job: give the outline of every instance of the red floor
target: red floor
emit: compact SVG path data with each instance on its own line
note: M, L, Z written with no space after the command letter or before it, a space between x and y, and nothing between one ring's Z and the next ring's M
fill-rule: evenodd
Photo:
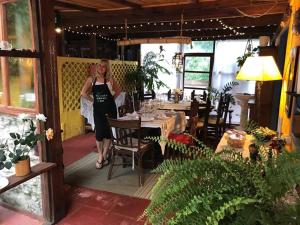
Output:
M135 198L123 195L122 195L80 187L68 187L66 191L67 209L67 215L57 224L62 225L140 225L144 224L144 221L137 221L137 220L149 203L149 200ZM76 137L63 142L64 155L63 156L65 166L69 165L79 159L93 151L96 151L96 147L94 133L89 134ZM29 214L23 213L0 206L0 225L41 225L44 223L41 220Z
M68 208L67 216L57 224L62 225L140 225L144 224L144 221L136 221L149 203L149 200L140 199L108 192L100 191L95 190L86 188L77 187L69 189L67 196L67 210Z
M91 152L95 151L96 152L97 151L95 139L95 134L93 133L88 133L88 134L77 136L69 139L65 141L63 141L63 145L62 143L64 153L63 154L63 161L65 166L67 166L76 161L80 159Z

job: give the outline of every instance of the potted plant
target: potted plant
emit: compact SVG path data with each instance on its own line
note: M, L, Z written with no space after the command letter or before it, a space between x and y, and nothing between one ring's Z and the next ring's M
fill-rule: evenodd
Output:
M159 64L159 62L165 60L161 57L157 55L153 52L148 52L144 57L142 65L138 66L136 70L133 71L126 74L125 75L125 81L128 85L133 87L135 89L136 87L138 91L143 90L143 88L150 92L160 88L163 87L167 87L167 85L160 80L157 73L162 72L167 74L171 74L169 70Z
M30 174L30 161L29 154L31 150L35 147L38 141L44 141L46 136L47 141L53 139L53 129L49 128L49 129L40 133L37 133L36 128L36 123L41 122L46 122L46 117L42 114L37 114L33 119L30 115L22 113L18 118L21 123L19 127L21 132L13 132L9 133L9 137L0 144L0 170L5 168L10 169L14 163L16 176L24 176Z
M143 215L147 219L146 223L155 225L162 224L200 224L215 225L220 224L224 225L235 224L261 225L266 224L299 224L300 218L299 212L300 208L300 199L294 191L295 186L300 183L300 151L289 152L285 151L275 157L270 157L266 158L264 154L260 156L262 160L254 162L244 158L239 153L232 149L227 149L215 155L212 150L196 140L198 146L188 147L183 144L160 138L152 138L152 140L159 141L164 141L169 146L187 156L187 159L181 160L166 160L154 171L162 174L152 191L151 201ZM292 200L288 196L292 190L294 192Z
M239 85L239 83L235 81L231 81L231 82L226 83L222 89L221 93L218 89L211 87L208 88L208 92L212 103L213 101L213 103L218 99L219 99L221 94L223 93L225 95L229 96L230 100L230 104L235 105L236 103L235 99L231 93L230 92L234 87L235 86Z

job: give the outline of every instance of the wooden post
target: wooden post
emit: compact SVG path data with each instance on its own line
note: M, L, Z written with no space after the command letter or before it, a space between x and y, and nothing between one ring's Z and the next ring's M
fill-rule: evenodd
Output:
M55 223L65 216L64 180L63 165L63 157L60 122L58 86L56 52L55 16L54 9L54 1L50 0L34 0L35 5L34 8L37 13L37 20L39 43L39 49L41 53L40 63L41 65L41 71L39 79L40 102L40 111L44 113L47 117L46 126L53 128L55 135L54 139L47 143L41 155L43 161L56 163L57 167L41 176L42 182L43 214L48 223Z

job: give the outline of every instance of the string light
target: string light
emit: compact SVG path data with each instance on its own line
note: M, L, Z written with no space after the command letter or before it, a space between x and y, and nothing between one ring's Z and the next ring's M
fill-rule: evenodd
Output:
M117 39L106 37L98 33L94 32L81 32L72 30L69 26L69 28L64 28L64 31L73 33L73 34L77 33L75 34L82 35L91 36L95 36L107 41L118 41L121 39Z
M182 29L185 31L191 31L193 32L198 31L211 30L215 30L217 31L221 29L230 31L230 36L242 36L246 34L243 32L237 31L241 28L245 28L244 29L251 27L256 27L254 26L233 27L223 22L223 20L219 19L197 19L199 20L195 20L185 21L184 23L185 25L192 24L190 25L206 22L212 23L214 22L218 22L221 26L221 28L219 27L212 28L208 27L196 28ZM112 27L115 31L123 31L124 29L124 25L103 26L91 24L86 24L84 25L78 25L74 27L72 27L64 28L65 31L70 32L75 34L90 35L94 35L94 33L92 32L82 32L82 29L87 28L87 29L91 29L91 28L95 30L97 27L96 36L97 36L105 40L117 41L119 39L109 38L104 36L98 33L102 33L104 29L105 30L111 30ZM180 24L179 22L173 21L161 21L151 22L147 21L149 22L131 24L127 26L127 29L133 29L131 28L137 29L141 28L141 30L144 25L161 26L170 26L175 25L179 26ZM273 26L271 25L277 26L277 24L269 24L268 27ZM100 30L103 29L102 31Z

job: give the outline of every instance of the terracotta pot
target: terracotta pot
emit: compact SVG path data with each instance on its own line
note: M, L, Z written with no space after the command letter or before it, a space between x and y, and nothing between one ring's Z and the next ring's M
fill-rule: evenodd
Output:
M30 169L30 158L28 157L27 159L18 161L15 165L15 175L18 176L25 176L29 174L30 174L31 170Z

